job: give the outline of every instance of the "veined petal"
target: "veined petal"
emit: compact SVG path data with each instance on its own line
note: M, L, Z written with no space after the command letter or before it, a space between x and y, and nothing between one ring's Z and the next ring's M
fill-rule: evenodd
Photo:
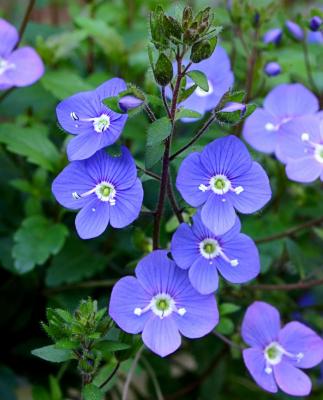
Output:
M111 225L115 228L122 228L132 223L136 219L138 218L141 209L143 198L143 190L142 186L141 181L137 178L134 184L129 188L121 190L117 190L116 196L115 197L116 203L114 206L110 206L110 221Z
M221 245L223 251L229 259L238 260L238 265L234 266L219 257L217 259L218 263L217 267L223 277L231 283L245 283L255 278L260 273L260 263L259 254L256 246L252 239L246 235L242 234L239 234L231 240L224 243Z
M191 228L185 223L182 223L177 229L173 235L171 243L171 252L174 259L177 265L181 268L186 269L190 268L193 263L199 256L198 240L193 233Z
M136 278L128 276L119 280L114 286L111 295L109 307L109 314L111 317L117 324L120 328L128 333L135 334L143 331L145 325L148 319L152 317L151 312L143 313L139 316L134 313L135 307L143 308L147 306L151 299L148 293L144 291L144 290Z
M119 78L112 78L99 86L99 87L95 89L96 94L99 96L100 100L103 100L110 97L114 97L118 95L121 92L126 90L127 88L125 81Z
M144 327L142 338L145 345L152 351L162 357L164 357L176 351L180 347L181 343L181 337L178 330L175 320L171 316L161 319L157 315L148 320Z
M200 154L196 152L192 153L183 160L179 169L176 181L176 186L179 191L186 202L192 206L197 207L201 205L206 201L209 196L209 192L200 190L199 188L200 184L209 185L209 181L212 177L202 165L200 159Z
M88 201L84 207L80 210L76 217L75 223L77 232L79 236L83 239L91 239L96 237L102 234L106 229L108 225L110 216L110 207L109 203L100 201L98 198L95 198L90 201Z
M208 171L211 177L219 174L223 174L231 180L247 171L251 166L252 160L246 147L242 141L231 134L230 136L217 139L212 142L205 147L201 154L200 160L206 171Z
M280 315L276 308L264 302L256 301L250 306L248 308L245 314L242 325L242 335L243 339L248 345L261 348L265 347L273 341L277 341L280 328Z
M13 64L14 68L7 70L6 73L7 77L11 80L14 86L21 87L27 86L32 84L39 80L44 73L44 65L40 57L33 48L29 47L22 47L12 52L8 58L8 62Z
M18 41L18 33L16 28L5 20L0 18L0 38L1 36L0 45L0 57L5 57L11 53L15 46Z
M202 208L201 215L202 221L215 235L219 235L223 234L233 227L236 220L236 214L233 206L230 200L226 196L222 196L212 193L209 197L207 201Z
M246 366L253 378L260 387L267 391L275 394L278 390L277 386L275 382L273 374L267 374L265 371L266 366L265 363L265 358L262 350L254 348L251 348L243 350L243 358Z
M288 394L292 396L306 396L310 394L312 386L311 381L307 375L302 371L292 365L292 364L283 360L281 362L273 367L274 374L277 384L281 390Z
M52 191L57 201L64 207L71 209L81 209L90 199L96 198L95 193L88 197L76 199L73 197L73 193L83 193L87 192L95 187L96 183L88 174L84 162L76 161L67 166L63 170L55 179L52 184Z
M286 173L289 179L298 182L307 183L315 181L319 177L323 171L323 164L319 163L313 156L309 156L293 160L289 160L286 167Z
M216 263L214 260L209 260L203 257L204 256L199 256L193 264L189 270L189 278L192 285L198 292L204 295L206 294L210 294L214 292L218 289L218 275Z
M88 132L86 133L82 133L75 136L68 142L67 149L67 153L69 161L72 161L88 159L104 146L102 144L102 137L94 132Z
M323 359L323 340L311 329L301 323L295 321L289 323L282 328L279 334L279 342L285 350L293 354L297 354L302 353L302 358L298 360L290 358L287 359L295 366L301 368L311 368L321 363Z
M242 213L249 214L257 211L263 207L271 198L271 190L269 180L267 175L263 168L257 162L253 162L251 168L245 173L231 180L234 187L241 186L243 187L243 191L239 194L233 193L228 193L228 197L235 208Z

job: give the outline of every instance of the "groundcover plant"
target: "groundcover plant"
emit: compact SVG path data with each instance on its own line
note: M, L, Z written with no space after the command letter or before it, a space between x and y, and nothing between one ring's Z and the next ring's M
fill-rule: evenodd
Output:
M322 400L323 259L322 254L323 226L322 188L323 172L323 77L322 69L323 11L318 2L280 0L193 2L115 0L27 1L12 0L0 5L0 134L1 196L0 203L1 329L0 398L5 400L204 399L286 399L309 396L314 400Z

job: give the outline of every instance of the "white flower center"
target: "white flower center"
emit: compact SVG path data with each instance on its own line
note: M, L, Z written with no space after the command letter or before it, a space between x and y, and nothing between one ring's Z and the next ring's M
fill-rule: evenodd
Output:
M242 186L238 186L235 188L233 188L231 183L229 179L224 175L220 174L217 174L210 179L209 184L208 186L207 186L203 184L199 185L199 189L204 192L208 190L212 190L214 193L219 195L223 195L229 191L232 191L236 193L236 194L240 194L244 190Z
M207 238L205 239L199 243L199 247L200 253L203 257L209 260L210 260L210 264L212 264L212 259L213 259L219 256L227 262L232 266L237 266L239 263L237 259L230 259L223 251L218 241L212 238Z
M205 97L213 93L214 89L212 84L208 79L208 86L209 88L207 92L199 87L196 88L195 93L198 97Z
M267 131L271 131L274 132L279 130L282 125L288 122L293 119L290 117L284 117L279 123L275 124L271 123L273 122L268 122L265 124L265 128Z
M135 315L140 316L150 310L161 319L165 318L175 312L181 316L182 316L186 313L186 309L182 307L183 308L177 308L176 303L170 295L166 293L159 293L152 298L150 302L146 307L142 308L137 307L133 310Z
M103 181L97 185L92 189L82 194L75 192L72 193L73 198L77 200L81 198L84 198L90 195L95 193L97 195L98 199L104 202L109 202L112 207L116 204L116 200L115 198L116 194L116 190L114 186L110 183L105 181ZM95 209L92 209L93 212L95 212Z
M323 144L319 143L314 143L314 142L310 140L310 134L306 132L303 132L301 135L301 139L302 141L310 146L310 148L314 150L314 152L313 154L316 161L323 164ZM308 148L305 147L304 152L304 153L308 153Z
M99 133L101 133L108 129L110 125L110 118L107 114L103 113L99 117L87 118L79 118L79 116L74 112L70 112L70 116L73 121L92 122L93 124L94 130ZM79 127L76 123L75 127Z
M265 371L268 375L272 373L272 366L279 364L284 356L294 359L298 362L304 357L303 353L294 354L287 351L277 342L272 342L266 347L264 351L264 355L266 362L266 366Z
M6 60L5 59L0 57L0 75L4 74L7 70L14 69L15 69L15 64L11 63L10 63Z

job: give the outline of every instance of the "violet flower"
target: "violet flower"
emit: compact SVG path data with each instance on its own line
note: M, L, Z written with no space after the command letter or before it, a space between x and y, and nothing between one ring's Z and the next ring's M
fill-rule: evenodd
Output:
M302 28L296 23L292 21L288 20L285 23L285 25L288 31L293 38L298 41L302 41L304 38L304 32Z
M273 28L266 32L263 37L263 42L266 44L273 43L277 44L281 41L282 35L282 29L278 28Z
M270 62L266 64L264 68L264 72L265 72L267 76L276 76L280 74L281 73L281 69L280 65L276 62Z

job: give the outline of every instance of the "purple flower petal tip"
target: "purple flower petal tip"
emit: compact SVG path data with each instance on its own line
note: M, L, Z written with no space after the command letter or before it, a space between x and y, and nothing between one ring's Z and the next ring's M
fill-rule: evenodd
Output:
M264 72L265 72L267 76L276 76L280 74L281 72L281 66L276 62L270 62L266 64L264 68Z
M254 302L247 310L242 325L242 334L244 341L252 347L243 351L243 356L245 364L250 373L258 385L268 392L275 393L279 388L284 392L292 396L306 396L310 394L311 388L311 382L309 378L301 369L314 367L322 362L323 358L323 340L316 333L306 326L298 322L290 322L281 329L280 322L280 316L278 310L269 304L262 302Z
M302 28L296 23L292 21L288 20L285 23L285 25L288 31L293 38L298 41L302 41L304 38L304 32Z
M281 41L282 35L282 29L278 28L273 28L265 33L263 37L263 42L266 44L273 43L277 44Z
M131 95L126 95L119 100L119 106L122 111L126 112L129 110L131 110L139 107L143 104L143 100Z
M28 47L24 47L14 50L19 38L16 28L4 20L0 18L0 35L1 39L0 44L0 89L4 90L13 87L22 87L31 85L41 78L44 72L44 66L41 59L34 49Z
M72 162L57 176L52 185L52 191L57 201L66 208L80 210L76 218L76 228L79 235L82 239L89 239L94 238L102 234L110 223L111 227L122 228L132 223L138 216L142 205L143 191L141 183L137 176L135 163L128 150L124 147L121 157L111 157L102 150L87 160Z
M309 26L311 30L311 31L315 32L319 30L322 24L322 18L321 18L318 16L313 16L310 21Z
M140 261L135 270L136 277L126 277L117 282L112 291L109 307L109 314L119 327L129 333L142 333L142 337L145 344L150 350L162 357L166 356L176 351L181 343L181 335L190 338L198 338L207 334L216 326L219 318L216 301L213 295L201 295L190 284L187 273L178 267L167 255L167 251L157 250L151 253Z
M192 153L183 161L179 169L176 184L179 191L187 203L194 207L201 207L201 217L204 224L215 234L220 235L228 231L234 224L236 220L236 210L242 213L252 213L263 207L271 199L271 191L267 175L260 165L252 160L246 147L242 141L233 136L216 139L205 147L202 153Z
M232 112L241 111L241 113L242 117L245 113L246 109L246 105L241 103L235 102L230 102L226 104L225 105L223 109L221 109L221 112Z

